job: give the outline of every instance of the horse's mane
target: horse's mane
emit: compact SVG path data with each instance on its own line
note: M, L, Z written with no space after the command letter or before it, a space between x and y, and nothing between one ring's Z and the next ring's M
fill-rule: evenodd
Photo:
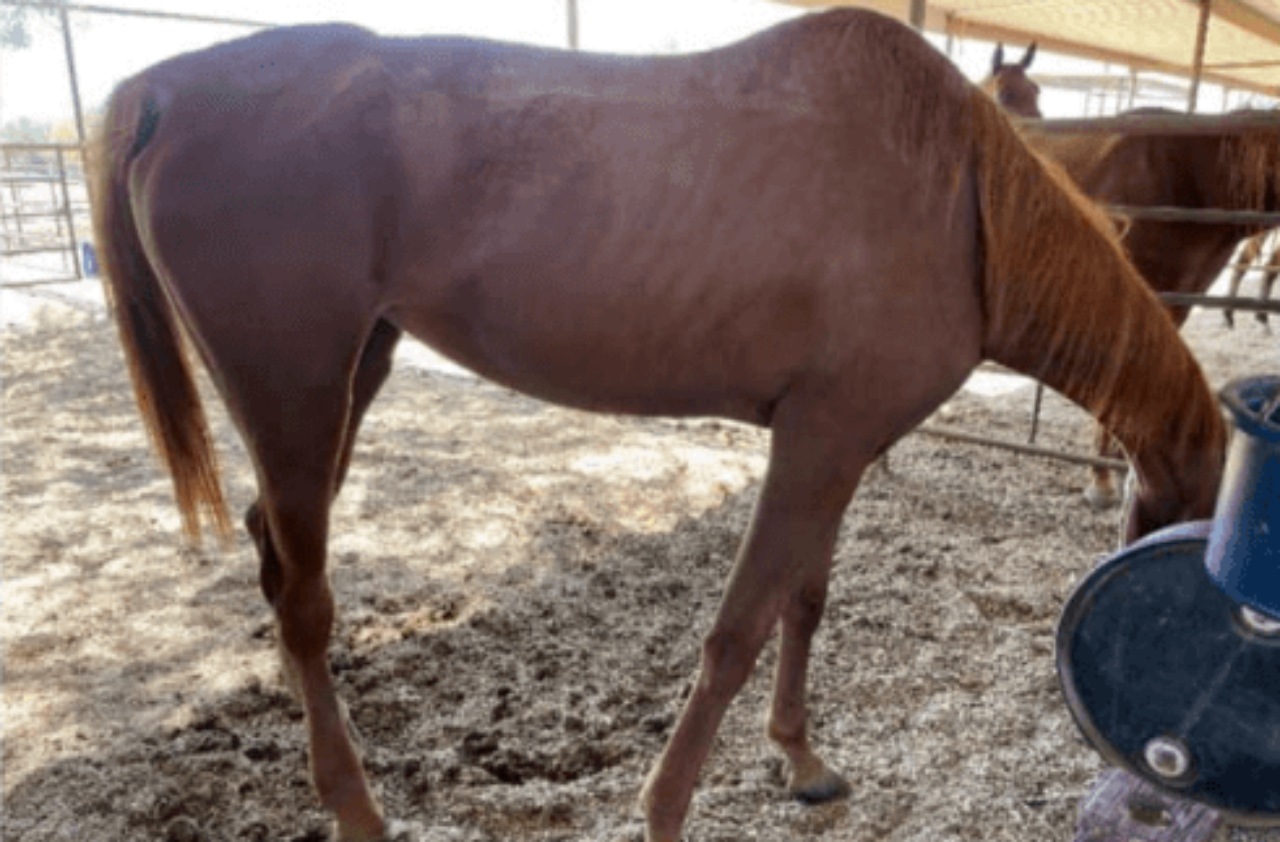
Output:
M1178 337L1171 318L1126 256L1113 221L1075 185L1064 169L1032 150L995 101L965 80L946 59L913 34L876 15L816 15L812 25L839 24L843 28L831 46L843 60L833 63L823 50L807 53L822 64L811 72L831 74L835 65L846 97L874 70L880 90L881 127L897 150L913 162L925 190L954 191L968 169L976 182L982 251L983 351L987 357L1041 380L1092 412L1129 448L1141 447L1148 437L1168 433L1145 422L1153 418L1167 418L1179 404L1194 415L1182 430L1192 436L1215 422L1217 412L1197 363ZM1183 389L1169 389L1170 382L1185 384Z
M1179 339L1170 317L1128 259L1108 215L1078 189L1061 167L1032 151L996 104L975 89L971 96L977 177L984 252L983 289L985 320L984 351L991 358L1044 381L1088 409L1130 448L1163 431L1151 429L1140 420L1160 415L1151 411L1183 402L1189 412L1196 408L1193 391L1206 391L1197 363ZM1170 382L1186 384L1185 395L1170 393ZM1175 366L1174 377L1152 377L1152 369L1166 371ZM1216 410L1212 405L1198 408L1202 413Z

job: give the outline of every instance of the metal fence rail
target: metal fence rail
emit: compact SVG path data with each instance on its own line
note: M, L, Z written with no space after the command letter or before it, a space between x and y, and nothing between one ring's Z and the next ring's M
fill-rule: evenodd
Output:
M79 246L80 234L88 230L87 220L89 207L85 184L82 149L75 144L37 143L10 143L0 145L0 258L9 259L40 254L62 254L62 265L77 279L85 277L86 271ZM73 278L50 278L46 281L15 280L5 275L0 284L54 282Z

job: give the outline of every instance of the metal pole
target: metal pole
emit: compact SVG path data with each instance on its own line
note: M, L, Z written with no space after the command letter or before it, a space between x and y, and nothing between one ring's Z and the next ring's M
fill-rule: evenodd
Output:
M1036 440L1041 412L1044 387L1042 383L1037 381L1035 387L1033 399L1033 404L1031 420L1031 426L1028 438L1028 444L1034 444Z
M925 424L914 429L916 433L974 444L991 446L1026 455L1045 457L1078 464L1124 471L1129 466L1126 461L1107 458L1087 456L1049 448L978 435L943 425Z
M1194 113L1196 109L1199 89L1203 68L1207 34L1211 14L1212 0L1200 0L1200 15L1198 24L1191 82L1188 98L1188 113Z
M925 27L925 21L927 0L911 0L910 5L910 22L912 26L918 30L923 31Z
M1258 131L1275 131L1280 128L1280 113L1273 110L1262 110L1221 115L1143 114L1096 118L1057 118L1038 120L1026 118L1018 119L1031 131L1042 133L1055 132L1103 133L1120 132L1131 135L1217 135L1223 133Z
M1158 297L1166 304L1174 306L1194 306L1209 309L1229 309L1280 314L1280 301L1262 301L1252 298L1224 296L1210 296L1185 293L1159 293Z
M84 278L83 266L81 261L75 226L74 217L66 175L66 163L63 150L57 149L57 164L62 196L63 208L67 222L71 250L78 280Z
M579 17L578 0L566 0L567 35L569 48L573 50L580 50L580 36Z
M119 16L204 23L209 23L257 28L269 28L277 25L269 22L231 18L123 8L67 2L67 0L0 0L0 6L54 10L65 8L71 11Z
M72 100L77 131L77 137L79 145L83 149L86 144L86 135L73 46L67 6L63 4L58 6L70 83Z
M1218 225L1255 225L1267 228L1280 227L1280 212L1252 211L1231 211L1216 209L1155 206L1131 206L1111 205L1106 207L1110 213L1136 220L1164 222L1183 222Z

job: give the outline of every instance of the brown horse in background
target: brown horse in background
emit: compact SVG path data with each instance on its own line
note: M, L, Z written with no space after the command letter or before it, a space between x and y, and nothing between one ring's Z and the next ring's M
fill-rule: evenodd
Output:
M1023 127L1030 146L1058 164L1085 193L1102 205L1179 207L1191 209L1280 210L1280 129L1243 133L1226 131L1196 136L1077 132L1040 132L1033 124ZM1141 275L1155 292L1203 294L1218 279L1241 240L1260 233L1256 225L1122 219L1124 247ZM992 60L995 70L983 87L1017 116L1039 117L1038 87L1026 74L1026 63L1004 64L999 49ZM1095 506L1114 505L1118 498L1109 469L1091 468L1093 481L1085 494ZM1103 455L1115 453L1108 434L1099 428L1096 449ZM1181 326L1190 314L1190 306L1168 305L1176 324ZM1136 109L1128 114L1175 113L1160 109ZM1100 311L1110 302L1098 301Z
M1041 118L1042 114L1039 105L1040 86L1029 77L1027 72L1034 60L1038 42L1032 41L1019 61L1011 64L1005 64L1003 43L998 43L993 55L991 75L980 84L981 89L990 95L1009 113L1028 118Z
M1104 217L1028 150L1002 114L916 33L877 13L846 10L801 18L722 49L694 55L643 58L595 56L461 39L388 39L345 25L274 30L166 61L123 83L114 94L95 152L95 223L120 333L143 417L173 479L187 532L230 529L227 506L182 336L198 351L241 433L257 473L259 495L245 518L261 558L261 586L277 615L285 663L304 704L314 782L344 841L380 839L388 827L367 783L325 660L335 608L325 569L330 507L342 483L361 420L389 371L396 341L407 332L492 380L558 403L605 412L718 416L771 428L771 449L758 501L681 716L641 795L649 842L675 842L721 718L776 628L782 636L767 733L789 759L792 792L809 800L840 796L848 787L809 746L805 693L810 641L822 614L837 528L866 465L949 397L984 358L1039 378L1095 413L1125 445L1141 480L1126 524L1129 537L1213 511L1226 432L1207 383L1164 310L1125 258Z

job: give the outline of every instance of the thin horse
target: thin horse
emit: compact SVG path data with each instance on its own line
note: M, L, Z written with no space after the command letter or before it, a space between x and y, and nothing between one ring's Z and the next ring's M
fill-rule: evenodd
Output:
M1280 210L1280 130L1262 130L1243 134L1228 131L1192 136L1081 132L1077 133L1041 132L1032 124L1024 128L1028 145L1058 163L1084 192L1103 205L1170 206L1193 209ZM1221 274L1241 240L1259 234L1258 226L1124 219L1124 247L1143 278L1157 292L1203 294ZM993 73L983 85L1013 115L1039 118L1038 87L1026 74L1027 60L1006 65L998 49L993 59ZM1114 505L1118 498L1109 470L1093 467L1086 495L1096 506ZM1114 452L1109 435L1099 427L1095 445L1101 455ZM1190 306L1169 305L1175 323L1181 327L1190 314ZM1162 109L1138 109L1127 113L1172 113Z
M720 720L776 628L782 639L767 732L789 760L792 792L810 799L834 798L848 788L809 746L805 691L810 642L822 614L837 528L866 465L950 396L984 357L1040 378L1096 413L1127 447L1141 481L1127 520L1129 537L1213 510L1226 431L1199 367L1095 210L1028 151L1003 115L915 33L879 14L842 11L808 16L717 51L677 57L592 56L462 39L385 39L351 26L275 30L166 61L123 83L114 94L95 151L95 225L141 413L170 472L187 531L230 528L210 437L183 349L184 332L202 359L245 441L258 476L258 496L245 517L261 558L261 585L278 618L283 655L304 706L314 783L345 841L379 839L387 829L344 721L325 657L335 608L325 569L330 506L342 483L360 422L389 370L395 342L406 332L493 380L561 404L614 413L721 416L771 428L770 456L754 514L703 649L696 683L641 796L649 842L675 842Z

